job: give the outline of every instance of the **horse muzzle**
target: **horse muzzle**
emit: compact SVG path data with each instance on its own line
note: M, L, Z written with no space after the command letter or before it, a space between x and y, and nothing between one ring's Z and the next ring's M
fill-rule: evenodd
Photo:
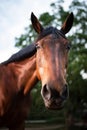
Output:
M44 101L45 105L48 109L55 109L53 110L58 109L62 109L67 98L69 94L68 89L66 83L63 90L61 91L63 92L60 92L54 88L49 86L50 85L46 85L46 84L42 87L41 92L41 94Z

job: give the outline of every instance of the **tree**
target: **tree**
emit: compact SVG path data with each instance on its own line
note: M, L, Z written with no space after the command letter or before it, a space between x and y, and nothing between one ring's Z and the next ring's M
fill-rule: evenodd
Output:
M46 12L40 15L39 19L44 26L51 25L59 27L61 27L62 23L66 17L68 13L69 12L73 11L75 19L74 20L74 24L71 32L68 36L68 39L70 39L72 47L71 52L70 50L69 61L68 72L67 79L69 83L70 89L70 95L65 111L70 110L72 114L73 113L77 114L78 111L84 111L84 109L87 109L87 95L86 97L87 89L87 76L85 79L82 75L82 72L87 73L87 4L86 0L81 0L83 1L77 0L73 0L69 7L67 11L66 11L62 5L63 1L59 0L57 0L57 2L51 4L52 11L51 14L48 12ZM19 38L16 38L16 46L19 47L23 47L29 44L30 43L32 43L36 37L37 34L34 32L31 25L29 25L26 29L26 33L21 35ZM36 100L38 100L37 98ZM79 110L78 108L79 106Z
M79 2L78 0L74 0L76 1L72 1L72 3L69 9L72 10L74 10L75 18L74 27L75 29L74 34L71 38L72 42L72 49L70 55L70 59L69 63L70 61L68 74L69 75L68 77L69 83L71 87L70 89L71 91L71 96L72 94L71 98L72 104L73 102L77 105L75 106L73 107L74 111L78 109L78 107L76 106L80 106L79 109L80 109L81 107L81 109L85 107L85 109L87 109L87 98L86 94L87 88L87 76L86 79L83 78L81 74L81 72L82 70L87 73L87 59L86 61L87 53L87 24L86 25L87 17L87 6L86 1ZM85 103L85 106L84 105Z

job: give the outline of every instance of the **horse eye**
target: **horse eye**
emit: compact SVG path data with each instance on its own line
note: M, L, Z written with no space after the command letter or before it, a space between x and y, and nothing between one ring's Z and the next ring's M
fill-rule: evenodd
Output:
M40 47L40 45L36 44L36 49L39 49Z
M69 50L70 50L71 46L70 42L68 45L67 43L66 49Z

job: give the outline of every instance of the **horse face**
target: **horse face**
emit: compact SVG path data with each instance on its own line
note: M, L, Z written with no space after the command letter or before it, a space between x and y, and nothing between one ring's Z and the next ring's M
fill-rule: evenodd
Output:
M72 25L72 21L70 25L70 17L73 22L73 14L70 15L65 22L60 31L55 28L51 27L46 29L43 29L42 25L39 22L36 17L32 14L31 18L34 29L39 33L39 36L36 43L37 49L36 59L37 75L38 79L41 80L42 85L41 94L44 101L46 107L50 109L60 109L63 107L64 103L68 96L68 89L66 79L66 73L68 58L68 51L70 47L69 41L66 39L65 35L70 29ZM69 22L69 26L67 26L68 24Z
M41 94L45 103L45 105L47 108L58 109L62 107L64 103L64 102L68 96L68 89L66 79L66 72L68 60L68 59L69 41L67 39L63 38L60 35L57 39L54 35L50 35L46 37L37 42L38 46L36 58L37 64L37 68L38 78L41 80L42 84Z

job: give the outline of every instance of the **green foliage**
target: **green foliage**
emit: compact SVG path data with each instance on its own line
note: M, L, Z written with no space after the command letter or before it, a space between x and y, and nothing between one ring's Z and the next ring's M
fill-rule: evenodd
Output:
M55 16L54 15L50 15L47 11L46 13L41 14L39 19L41 22L43 26L47 26L52 25L52 23L55 18Z
M27 26L25 29L26 32L19 37L20 38L15 38L16 42L15 46L21 48L22 48L28 45L33 42L34 42L35 39L37 35L33 29L31 23L28 28Z
M44 106L42 99L40 96L40 86L42 85L38 85L38 89L36 89L36 92L34 92L35 90L32 92L34 96L33 99L33 105L31 111L32 118L36 118L41 119L42 116L42 119L55 116L59 116L64 110L65 112L69 111L73 114L76 114L77 116L78 111L84 111L84 109L87 109L87 95L86 97L87 89L87 76L85 80L85 77L84 79L81 72L83 72L87 73L87 4L86 0L81 0L83 1L77 0L72 0L72 2L69 7L67 11L65 11L63 5L62 7L63 1L59 0L57 0L57 2L51 4L50 6L52 10L51 14L48 12L46 12L40 15L39 19L42 24L44 27L47 26L52 25L58 27L58 28L61 27L61 26L69 12L71 12L71 10L74 14L74 22L73 27L69 34L68 35L68 39L70 39L72 47L72 48L69 55L69 62L67 79L70 87L70 95L67 104L65 108L62 112L54 113L53 114L47 111ZM30 43L32 43L37 36L37 35L30 24L29 27L26 28L26 33L21 35L19 38L16 38L16 46L19 47L23 47L29 44Z
M70 53L69 64L68 73L68 77L69 85L71 86L70 89L71 93L72 93L74 94L69 96L71 96L70 98L70 102L72 99L72 104L74 101L75 105L73 106L73 110L75 107L75 111L74 112L78 110L78 105L82 107L79 107L79 112L80 110L80 109L84 109L84 105L86 102L85 110L87 107L87 98L86 94L87 88L87 76L86 79L83 78L81 74L82 69L83 70L87 73L87 59L86 61L87 53L87 47L86 49L87 41L87 23L86 25L87 17L87 6L86 1L79 2L78 0L75 1L73 0L71 6L70 5L70 10L74 10L75 17L74 26L75 30L73 36L73 38L71 35L72 43L72 49Z

